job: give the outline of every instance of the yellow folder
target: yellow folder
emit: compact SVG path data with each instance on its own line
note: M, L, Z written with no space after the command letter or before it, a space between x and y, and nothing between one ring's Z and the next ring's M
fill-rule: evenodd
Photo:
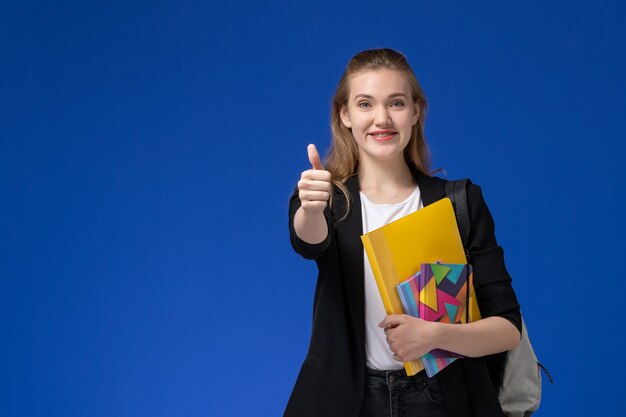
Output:
M415 212L361 236L362 241L382 298L387 314L405 314L397 291L396 286L420 270L421 263L433 263L437 261L462 264L467 262L451 202L448 198L444 198ZM403 363L408 375L413 375L425 368L420 360ZM470 295L470 319L477 316L471 310L478 310L472 287Z

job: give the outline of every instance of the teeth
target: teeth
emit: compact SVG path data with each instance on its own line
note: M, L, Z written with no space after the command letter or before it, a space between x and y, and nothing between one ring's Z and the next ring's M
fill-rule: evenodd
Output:
M376 134L373 136L380 138L389 136L393 133L385 133L381 134Z

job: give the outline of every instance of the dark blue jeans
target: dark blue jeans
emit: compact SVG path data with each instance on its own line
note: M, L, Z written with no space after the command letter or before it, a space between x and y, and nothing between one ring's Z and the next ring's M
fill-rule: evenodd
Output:
M447 416L447 401L444 389L436 375L429 379L423 371L412 377L408 377L404 370L394 371L380 371L367 369L364 402L361 410L360 417L443 417Z

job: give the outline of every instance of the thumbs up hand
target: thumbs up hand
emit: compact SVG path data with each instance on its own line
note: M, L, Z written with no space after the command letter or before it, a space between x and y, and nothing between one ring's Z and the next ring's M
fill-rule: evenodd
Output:
M302 172L300 181L298 183L299 197L301 201L301 208L308 214L313 214L322 213L326 206L331 193L331 176L330 172L325 170L321 162L320 157L315 145L311 144L307 146L308 156L312 169Z

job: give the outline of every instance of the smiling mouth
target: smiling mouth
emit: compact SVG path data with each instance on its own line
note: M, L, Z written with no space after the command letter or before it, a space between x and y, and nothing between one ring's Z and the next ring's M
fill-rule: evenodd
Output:
M370 137L371 136L377 141L387 141L392 139L397 133L398 132L391 131L387 131L389 132L374 133L370 133Z

